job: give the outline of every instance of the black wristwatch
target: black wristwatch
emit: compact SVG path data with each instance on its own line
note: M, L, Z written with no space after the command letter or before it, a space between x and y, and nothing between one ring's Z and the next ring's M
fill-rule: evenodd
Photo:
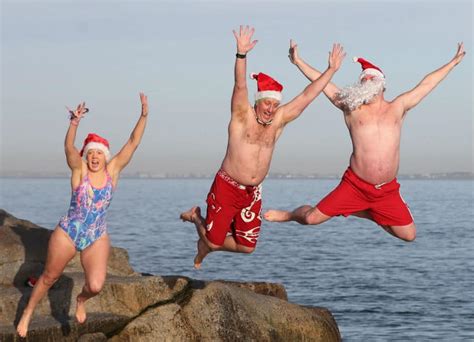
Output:
M236 53L236 57L241 59L245 59L246 58L246 54L244 54Z

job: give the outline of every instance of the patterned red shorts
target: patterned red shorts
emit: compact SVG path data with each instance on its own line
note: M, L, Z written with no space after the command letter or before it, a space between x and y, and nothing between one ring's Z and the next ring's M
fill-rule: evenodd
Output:
M221 169L217 173L207 198L206 237L213 244L221 246L224 242L227 235L232 235L238 244L249 247L255 247L259 236L261 223L261 185L255 186L245 186L238 183L229 176L226 172Z

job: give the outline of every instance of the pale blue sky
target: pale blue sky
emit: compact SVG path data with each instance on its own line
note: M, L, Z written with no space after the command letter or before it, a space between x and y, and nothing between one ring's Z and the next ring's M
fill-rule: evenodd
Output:
M455 54L457 41L464 41L467 57L417 108L409 112L402 135L400 173L426 172L473 171L472 30L472 1L213 1L92 1L4 1L2 5L2 31L1 172L38 170L44 172L67 172L63 151L63 141L68 123L64 105L73 106L84 99L91 111L81 124L76 145L80 147L87 132L96 132L108 138L114 154L127 139L139 115L139 90L149 95L150 117L143 141L126 172L140 171L154 173L213 173L219 167L225 152L233 78L235 42L232 32L240 23L255 26L258 43L248 57L248 71L269 73L284 85L284 100L289 100L307 86L307 81L287 59L288 42L291 37L299 44L301 56L320 70L327 66L327 54L333 41L342 43L349 55L333 80L339 87L353 83L360 72L360 66L351 62L351 56L362 56L382 68L387 78L386 98L390 99L415 86L425 75L449 61ZM289 125L277 144L271 172L340 173L347 167L351 149L350 139L340 112L322 95L310 105L299 119ZM249 99L253 98L255 84L249 80Z

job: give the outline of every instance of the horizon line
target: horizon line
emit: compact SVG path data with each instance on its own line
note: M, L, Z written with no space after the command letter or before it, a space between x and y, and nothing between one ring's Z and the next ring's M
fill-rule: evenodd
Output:
M161 173L139 172L123 173L120 178L135 179L212 179L215 175L215 173L190 173L186 174L180 173ZM450 172L425 172L403 173L397 175L397 178L402 179L455 179L474 180L474 172L470 171L454 171ZM312 173L314 174L283 172L273 172L268 174L265 178L270 179L339 179L342 175L339 173ZM25 178L38 178L42 179L55 178L70 178L69 173L57 173L49 172L45 173L23 172L7 172L5 173L0 173L0 178L16 178L20 179Z

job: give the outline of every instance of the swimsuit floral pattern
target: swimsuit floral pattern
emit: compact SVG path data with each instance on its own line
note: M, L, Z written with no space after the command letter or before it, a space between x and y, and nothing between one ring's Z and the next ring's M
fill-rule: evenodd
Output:
M77 250L82 251L103 235L107 231L106 220L106 211L110 204L113 193L113 187L111 178L107 172L107 178L106 185L102 188L94 188L90 182L89 178L87 175L78 187L73 191L69 210L67 215L60 218L59 226L66 232L73 242Z

